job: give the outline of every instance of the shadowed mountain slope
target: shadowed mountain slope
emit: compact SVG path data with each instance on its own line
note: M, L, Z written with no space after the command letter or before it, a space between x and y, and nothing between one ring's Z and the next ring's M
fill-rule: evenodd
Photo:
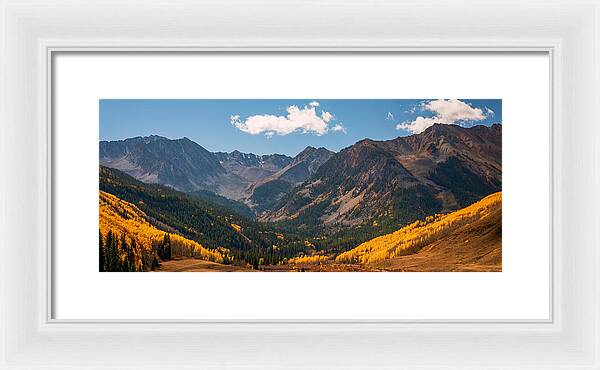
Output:
M501 189L501 125L464 128L454 125L436 124L420 134L386 141L362 140L332 156L305 182L286 195L260 218L267 221L287 222L297 226L309 228L322 225L336 229L387 220L399 225L436 213L456 210Z

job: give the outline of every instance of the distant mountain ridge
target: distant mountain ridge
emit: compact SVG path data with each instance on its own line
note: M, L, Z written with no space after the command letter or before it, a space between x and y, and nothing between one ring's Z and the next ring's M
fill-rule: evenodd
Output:
M236 151L213 153L187 138L171 139L155 135L139 137L116 141L101 141L99 145L100 164L126 173L143 182L166 185L183 192L196 192L209 191L233 200L242 201L261 211L267 208L282 196L281 188L285 193L307 179L334 153L324 148L308 147L295 157L280 154L260 155ZM266 184L277 180L281 186L279 191L271 195L272 184ZM254 198L254 192L257 187L262 187L258 195Z
M382 141L364 139L336 153L323 148L308 147L295 157L278 154L260 155L236 151L213 153L187 138L173 140L155 135L100 143L100 164L120 170L143 182L166 185L178 190L218 200L206 191L244 203L263 221L285 222L300 228L327 227L337 229L365 225L385 223L391 228L431 214L456 210L502 189L502 128L500 124L467 128L455 125L435 124L419 134ZM247 212L240 204L228 203L239 212Z
M248 189L250 194L248 199L250 203L255 209L259 213L269 209L287 193L295 187L301 184L312 176L318 169L322 165L334 155L335 153L323 147L317 148L309 146L292 159L288 164L277 172L252 184Z
M260 218L264 221L292 222L296 227L305 228L328 226L332 228L353 227L373 222L378 224L384 222L401 225L431 214L456 210L501 189L501 162L502 130L500 125L465 128L454 125L436 124L420 134L383 141L365 139L335 154L317 170L311 178L290 192Z
M250 182L254 182L267 177L277 172L289 164L294 158L282 154L260 155L249 153L243 153L236 150L230 153L224 152L218 152L214 153L217 159L224 168L229 172L233 173Z
M305 181L316 172L321 165L331 158L335 153L323 147L317 148L310 146L308 146L301 152L285 167L280 170L273 178L287 181L295 186Z
M155 135L144 137L138 137L117 141L101 141L99 146L100 164L123 171L141 181L149 183L156 183L169 186L182 191L191 191L200 189L213 180L226 174L225 170L213 153L185 137L180 139L171 140Z

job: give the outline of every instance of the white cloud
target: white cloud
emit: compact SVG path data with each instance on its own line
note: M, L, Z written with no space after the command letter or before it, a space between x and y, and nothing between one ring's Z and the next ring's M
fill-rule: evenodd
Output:
M475 108L464 102L457 99L442 100L436 100L426 103L424 108L435 113L444 121L450 122L463 121L477 121L484 120L486 116L480 108Z
M429 127L437 123L443 123L436 121L436 117L428 118L420 116L413 121L405 121L396 125L396 130L404 129L409 131L414 134L420 133Z
M267 114L250 116L243 121L238 114L230 116L230 121L235 127L244 132L254 135L263 134L268 137L275 135L285 135L297 132L315 134L319 136L326 134L329 130L345 132L345 128L339 124L329 128L329 122L335 119L334 115L326 111L317 112L317 109L320 105L316 100L301 108L295 105L287 107L287 115L281 116Z
M386 120L394 120L394 115L390 112L388 112L387 115Z
M323 121L327 122L331 121L334 117L331 113L324 111L323 111L321 115Z
M486 109L486 114L489 118L490 117L494 116L495 112L491 109L489 107L485 107Z
M345 134L347 133L347 131L345 127L340 123L338 123L331 127L331 131L336 132L341 132Z
M458 99L440 100L433 100L422 104L422 110L434 113L434 117L425 117L419 116L412 121L405 121L396 125L396 129L404 129L409 131L414 134L419 133L436 123L447 124L459 124L469 122L481 121L487 118L490 114L494 114L488 107L485 114L481 108L475 108L468 104Z

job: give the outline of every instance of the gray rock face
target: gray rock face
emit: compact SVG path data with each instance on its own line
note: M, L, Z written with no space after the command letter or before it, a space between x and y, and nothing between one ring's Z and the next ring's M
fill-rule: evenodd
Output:
M172 140L158 136L139 137L118 141L100 142L100 164L120 170L144 182L167 185L184 192L209 191L246 204L264 221L294 221L300 226L327 225L334 227L356 226L376 220L392 219L394 223L409 222L419 217L458 209L502 188L502 125L466 127L437 124L419 134L385 141L362 140L336 153L323 148L308 147L293 158L282 154L258 155L236 151L212 153L187 138Z
M214 153L220 163L229 173L233 173L250 183L256 182L274 174L289 164L294 158L280 154L264 155L258 155L250 153L242 153L238 151L234 151L230 153L222 152Z
M458 209L501 189L502 127L498 125L467 128L454 125L436 124L420 134L386 141L363 140L333 155L306 181L292 190L260 217L264 221L294 221L301 227L328 225L334 227L356 226L376 220L385 220L396 223L410 222L420 217Z
M281 189L290 189L308 179L333 153L324 148L307 148L294 158L282 154L259 155L234 151L230 153L222 152L213 153L187 138L173 140L154 135L146 137L138 137L117 141L101 141L99 146L100 164L120 170L143 182L166 185L180 191L189 192L207 190L231 199L243 201L262 210L282 196ZM254 189L274 180L281 180L288 184L271 194L269 188L262 188L261 196L253 197Z
M99 146L100 164L120 170L142 181L150 183L157 183L170 186L177 190L184 191L191 191L201 189L206 183L210 183L216 178L223 176L226 172L217 159L214 154L187 138L172 140L154 135L146 137L137 137L119 141L101 141Z

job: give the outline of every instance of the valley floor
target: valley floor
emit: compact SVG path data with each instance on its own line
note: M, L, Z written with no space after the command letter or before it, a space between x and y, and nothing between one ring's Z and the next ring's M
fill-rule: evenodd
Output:
M170 260L163 261L157 270L160 272L229 272L244 271L249 272L254 270L244 268L239 266L221 264L217 263L194 258L178 258Z
M310 264L276 265L260 266L260 270L255 270L238 266L221 264L194 258L177 258L171 260L163 261L157 271L160 272L335 272L382 271L384 270L356 264L341 264L330 261L320 264Z
M494 211L490 216L459 227L451 233L433 241L414 253L370 263L340 263L333 259L317 262L294 263L278 265L259 266L259 270L231 265L226 265L194 258L178 258L162 262L158 271L219 272L244 271L285 272L379 272L383 271L398 272L449 272L453 271L466 272L502 272L502 254L501 243L502 237L501 208Z
M259 271L237 266L227 265L191 258L163 261L157 272L386 272L438 272L502 272L502 264L463 263L464 264L438 260L430 261L426 252L400 258L387 260L380 263L367 265L331 263L286 265L277 265L261 266Z
M285 271L294 272L368 272L383 271L382 269L374 268L374 267L357 264L347 264L337 263L334 261L326 261L319 264L309 263L274 265L265 266L261 271L272 272L287 272Z

